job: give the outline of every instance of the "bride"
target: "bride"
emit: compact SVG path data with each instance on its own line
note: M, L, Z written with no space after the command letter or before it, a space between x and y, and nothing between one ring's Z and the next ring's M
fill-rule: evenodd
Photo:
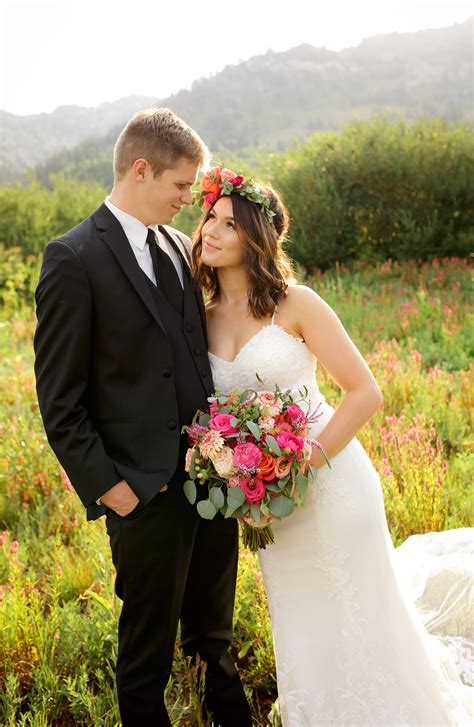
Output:
M312 406L320 415L312 431L332 462L329 470L316 447L310 460L318 469L317 484L309 489L305 504L286 520L272 523L276 543L258 553L271 615L276 660L279 699L284 727L349 726L419 726L470 725L468 688L459 680L448 649L427 632L408 595L402 577L397 575L394 551L386 524L382 492L377 473L355 435L382 403L382 396L370 370L332 309L311 288L293 284L290 264L281 246L289 225L287 211L275 191L219 167L204 176L201 195L207 207L196 233L192 256L194 278L210 295L207 310L210 357L215 386L222 394L234 389L275 387L297 391L306 385ZM317 360L346 394L336 411L326 403L314 378ZM467 624L466 602L459 611Z

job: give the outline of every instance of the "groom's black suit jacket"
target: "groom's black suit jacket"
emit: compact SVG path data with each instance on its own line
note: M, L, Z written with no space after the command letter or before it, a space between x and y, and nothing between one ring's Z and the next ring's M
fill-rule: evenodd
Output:
M212 389L212 378L207 355L204 309L201 294L192 290L185 258L187 241L174 231L160 227L181 255L185 276L185 305L181 333L188 347L185 364L173 358L173 346L149 282L138 264L120 223L103 204L96 212L70 231L47 246L36 295L38 323L35 339L37 388L40 408L49 442L88 511L88 519L99 517L105 510L94 502L123 477L143 503L149 502L175 473L180 455L180 426L188 422L180 421L177 389L192 376L197 402L202 406Z

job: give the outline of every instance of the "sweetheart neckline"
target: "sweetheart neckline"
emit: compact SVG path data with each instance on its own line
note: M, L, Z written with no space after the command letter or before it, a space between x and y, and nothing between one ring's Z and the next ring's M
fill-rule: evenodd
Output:
M233 359L229 361L209 351L208 355L213 357L227 364L234 364L242 353L254 339L260 335L265 329L272 327L276 328L283 332L286 336L298 343L305 345L304 339L299 338L289 333L281 325L274 323L269 323L264 326L257 331L241 348Z

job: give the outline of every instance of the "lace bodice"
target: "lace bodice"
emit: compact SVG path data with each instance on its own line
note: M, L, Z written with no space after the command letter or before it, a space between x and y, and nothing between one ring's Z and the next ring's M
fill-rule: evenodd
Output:
M324 400L316 381L316 359L303 340L290 335L283 327L273 322L259 330L241 349L233 361L227 361L211 353L209 355L215 388L221 393L229 393L232 389L241 390L247 388L252 388L257 390L272 389L277 385L282 389L290 389L295 394L304 387L308 388L311 410L317 408Z

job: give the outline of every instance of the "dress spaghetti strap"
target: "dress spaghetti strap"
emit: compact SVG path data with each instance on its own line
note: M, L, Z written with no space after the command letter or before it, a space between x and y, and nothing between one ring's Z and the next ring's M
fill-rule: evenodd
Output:
M275 323L275 317L278 310L278 303L275 307L273 315L271 321L271 325L274 325Z

